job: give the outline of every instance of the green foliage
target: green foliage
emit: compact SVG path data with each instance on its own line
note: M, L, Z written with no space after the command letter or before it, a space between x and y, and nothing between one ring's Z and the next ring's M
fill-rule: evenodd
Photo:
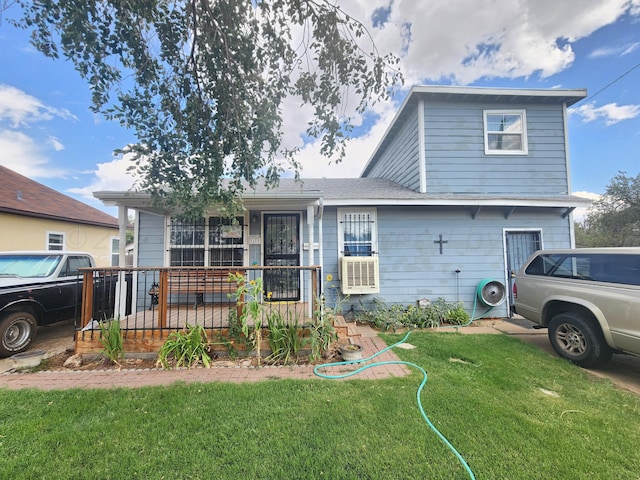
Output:
M183 367L191 368L200 364L208 368L211 362L211 358L208 354L209 350L209 342L205 329L200 325L193 326L187 325L182 331L172 332L162 346L158 354L157 364L168 370L171 364L178 368Z
M337 333L333 325L335 314L334 310L325 306L325 297L323 294L316 302L319 308L313 315L313 320L304 326L309 335L309 342L311 350L310 359L314 363L324 356L331 346L338 338Z
M0 388L0 416L2 423L0 478L7 479L198 479L284 479L291 478L349 480L353 479L454 480L469 479L454 456L424 424L416 405L416 391L421 375L413 374L402 377L356 381L290 380L247 382L176 383L159 387L51 390ZM468 462L477 479L537 480L542 479L638 479L640 414L637 396L508 335L467 335L414 331L409 340L414 350L393 349L401 359L424 367L430 375L421 396L427 415ZM383 337L389 345L403 338L399 334Z
M236 300L242 302L242 313L240 319L241 330L252 351L256 351L258 365L261 361L261 353L260 349L262 338L262 329L264 313L264 308L263 299L265 295L262 276L246 283L245 275L241 273L229 274L229 280L237 285L236 292L232 295ZM271 298L271 292L268 292L267 298Z
M139 142L124 149L136 157L136 170L142 177L141 188L151 193L155 203L164 207L179 207L186 217L197 218L214 202L228 206L230 215L239 207L234 200L246 186L254 186L261 175L268 187L276 184L285 163L298 174L297 148L282 144L283 128L282 108L285 100L292 97L315 112L308 124L307 136L320 139L322 155L339 162L344 156L345 142L355 122L345 97L359 115L375 102L388 98L391 89L402 82L395 55L380 55L363 25L327 0L288 0L262 2L244 0L129 1L49 1L23 0L23 17L17 24L32 31L32 43L42 53L53 58L61 56L72 62L92 91L92 109L134 131ZM297 32L304 32L302 43Z
M300 352L308 341L301 336L302 330L295 321L283 318L280 312L274 311L269 314L267 319L268 331L268 343L272 352L266 360L274 363L281 362L285 364L296 363Z
M605 193L600 200L596 201L589 210L585 222L576 229L576 245L583 247L625 247L640 246L640 173L635 177L627 176L625 172L619 172L611 181L607 187Z
M124 356L123 343L123 338L119 321L115 319L111 319L99 322L100 334L100 342L104 348L102 352L113 364L119 365Z
M436 327L443 323L454 325L462 325L468 323L470 318L461 302L451 303L441 297L424 307L413 305L392 304L388 306L380 297L373 300L375 306L374 310L366 310L358 316L361 320L370 323L376 328L385 331L410 327L425 328L431 328Z

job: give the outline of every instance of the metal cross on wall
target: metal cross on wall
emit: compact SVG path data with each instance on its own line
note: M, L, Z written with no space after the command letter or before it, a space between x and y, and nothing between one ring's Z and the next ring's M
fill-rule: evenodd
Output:
M439 253L442 254L443 254L443 244L449 243L448 242L447 240L443 240L443 236L441 233L439 236L439 240L434 240L433 243L435 244L439 244Z

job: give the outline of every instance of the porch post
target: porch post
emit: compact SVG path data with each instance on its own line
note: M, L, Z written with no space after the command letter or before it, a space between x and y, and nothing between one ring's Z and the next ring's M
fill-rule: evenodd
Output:
M126 315L126 290L126 272L122 269L126 264L126 231L128 219L128 208L123 205L119 205L118 210L119 236L119 251L118 266L122 268L118 272L118 279L115 302L114 309L114 313L117 312L118 318L124 318Z
M315 257L315 237L314 227L315 219L315 205L308 205L307 208L308 246L308 266L314 265ZM313 289L313 281L311 281L309 287L308 286L310 295L308 299L308 315L311 319L313 312L313 304L315 297L315 292Z

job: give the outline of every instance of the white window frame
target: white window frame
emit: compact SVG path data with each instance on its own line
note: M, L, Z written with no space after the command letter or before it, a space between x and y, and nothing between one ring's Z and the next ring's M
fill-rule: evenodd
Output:
M120 239L118 236L112 236L110 239L110 245L111 253L110 251L111 261L111 266L119 266L119 257L120 251L119 247ZM114 244L115 241L115 246Z
M66 248L66 235L64 232L46 231L46 247L47 251L64 251ZM51 238L53 235L60 236L63 241L60 243L52 243ZM52 246L59 247L61 248L52 248Z
M338 254L339 258L345 257L344 248L345 250L344 226L343 228L345 215L350 214L360 214L364 213L370 215L370 221L372 222L371 229L371 248L372 256L378 254L378 236L377 232L378 228L377 217L377 210L374 208L337 208L337 223L338 245Z
M486 155L528 155L527 125L526 112L524 109L501 109L499 110L483 110L484 138L484 150ZM517 150L495 149L490 149L489 135L494 134L503 134L507 132L500 131L490 131L488 128L488 115L517 115L521 117L522 130L507 133L515 135L520 135L522 148Z
M167 252L166 265L171 266L171 254L173 250L182 249L197 251L195 250L203 251L203 265L196 266L210 266L211 260L211 250L220 250L236 248L243 248L242 262L243 266L247 264L248 238L248 225L246 217L243 217L242 233L243 244L227 245L214 245L209 242L210 229L216 225L210 222L210 218L221 218L221 215L212 214L205 217L203 225L204 229L203 234L203 244L175 244L171 243L172 218L168 217L166 234L167 244ZM214 266L218 266L216 263Z

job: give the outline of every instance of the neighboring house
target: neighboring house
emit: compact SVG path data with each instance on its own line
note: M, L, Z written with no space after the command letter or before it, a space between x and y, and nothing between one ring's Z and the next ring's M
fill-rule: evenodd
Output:
M572 210L589 202L571 195L567 123L567 107L586 97L586 90L519 90L495 88L421 86L413 87L359 179L303 179L301 184L284 178L276 189L246 192L243 198L247 213L233 226L219 216L214 208L202 221L186 225L149 206L149 195L139 192L95 192L95 196L107 204L120 206L120 218L127 218L129 208L137 210L134 266L251 265L322 265L323 287L329 298L338 286L344 294L351 294L349 304L369 306L376 296L388 303L410 305L423 299L461 301L468 311L480 315L488 309L476 301L477 286L491 280L502 284L506 299L491 312L492 316L510 316L510 276L536 248L565 248L574 246ZM304 292L274 292L273 300L295 301L304 297Z
M94 256L99 266L108 266L119 263L119 224L117 219L112 216L58 192L0 165L0 229L3 233L0 237L0 251L23 250L62 250L87 252Z

